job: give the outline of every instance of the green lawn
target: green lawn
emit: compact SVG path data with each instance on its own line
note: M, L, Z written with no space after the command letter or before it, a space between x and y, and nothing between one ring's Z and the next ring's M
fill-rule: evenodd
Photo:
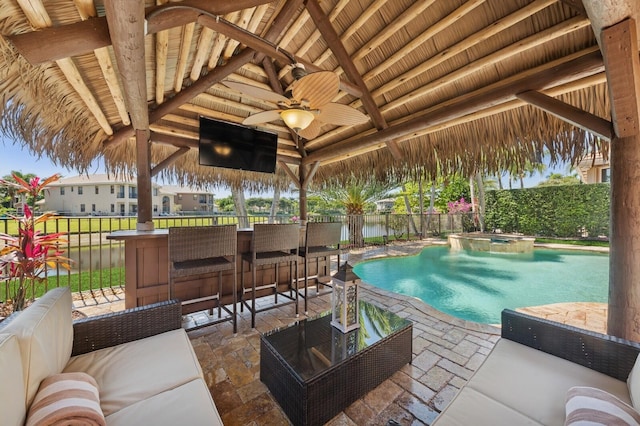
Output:
M544 238L536 237L535 240L536 243L543 243L564 244L582 246L588 246L609 247L609 241L598 240L574 239L564 239Z

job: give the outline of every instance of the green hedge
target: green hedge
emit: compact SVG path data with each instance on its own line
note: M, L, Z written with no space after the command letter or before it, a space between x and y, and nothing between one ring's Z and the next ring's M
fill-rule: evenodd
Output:
M499 230L503 232L518 232L529 235L556 237L597 237L609 235L610 184L600 184L556 186L522 189L489 191L486 195L486 206L485 223L488 230Z

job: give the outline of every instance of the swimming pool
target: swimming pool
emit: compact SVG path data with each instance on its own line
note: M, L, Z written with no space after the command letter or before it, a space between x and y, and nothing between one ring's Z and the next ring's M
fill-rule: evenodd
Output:
M562 302L608 302L609 254L570 250L535 249L531 254L497 254L474 251L450 251L448 245L424 248L419 255L387 258L363 262L356 265L353 270L364 282L389 291L416 297L439 310L459 318L481 323L492 324L500 323L500 312L505 308L511 309Z

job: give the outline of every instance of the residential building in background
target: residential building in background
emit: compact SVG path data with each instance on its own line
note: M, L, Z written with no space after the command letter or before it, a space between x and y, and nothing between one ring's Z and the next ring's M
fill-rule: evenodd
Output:
M217 207L214 202L214 194L198 189L186 187L172 186L168 185L162 187L163 194L165 194L172 197L172 202L177 212L181 212L184 214L196 213L197 214L210 214L217 213Z
M598 183L606 183L610 182L610 167L609 158L605 159L601 153L597 153L594 157L590 152L577 164L577 168L579 175L579 177L583 183L589 184Z
M54 211L61 215L128 216L137 214L138 202L137 180L129 178L118 178L105 174L97 174L92 176L81 175L62 179L55 183L51 184L45 194L44 202L41 202L41 209L47 211ZM152 182L152 201L153 215L169 215L192 212L203 212L212 213L216 210L213 205L213 194L207 192L174 186L162 186Z

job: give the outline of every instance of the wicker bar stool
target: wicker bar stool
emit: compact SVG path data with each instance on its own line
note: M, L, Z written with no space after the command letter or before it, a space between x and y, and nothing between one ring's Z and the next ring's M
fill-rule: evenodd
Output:
M304 300L304 311L307 315L308 282L309 278L316 278L316 295L319 291L319 286L321 281L328 283L330 272L330 263L332 255L337 255L337 264L340 265L340 257L341 251L340 244L342 224L338 222L310 222L306 224L305 241L304 246L299 248L299 256L304 258L304 292L303 296ZM315 260L317 274L313 277L308 276L308 265L310 260ZM320 274L320 268L319 259L325 257L325 266L323 272L324 278Z
M189 310L187 306L191 305L217 307L220 318L222 309L229 313L233 322L234 333L237 333L237 304L238 298L236 268L237 246L237 229L235 225L219 225L215 226L181 227L169 227L168 247L169 265L169 299L176 296L176 288L186 281L201 278L218 273L218 290L216 294L199 294L196 298L181 300L184 312ZM232 271L232 284L230 289L222 281L222 271ZM230 296L233 307L231 311L225 306L224 299L228 300Z
M289 289L294 288L295 297L285 296L295 301L295 312L298 316L298 287L297 283L298 269L298 252L300 233L298 224L255 224L254 226L250 252L242 254L242 259L249 263L252 275L251 290L244 287L244 273L241 273L241 286L243 290L243 303L251 312L251 326L255 329L256 301L256 291L273 289L276 304L278 293L278 263L289 262L291 282ZM261 265L271 265L275 265L275 282L256 287L256 268ZM250 293L251 305L246 298L246 293ZM291 267L295 265L295 276Z

